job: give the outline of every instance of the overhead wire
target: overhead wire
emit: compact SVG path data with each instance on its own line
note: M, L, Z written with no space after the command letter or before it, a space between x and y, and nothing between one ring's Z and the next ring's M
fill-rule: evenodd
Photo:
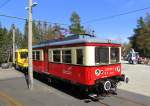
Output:
M55 23L43 20L39 20L35 19L37 20L33 19L33 21L38 22L40 22L52 24L57 24L61 25L68 26L68 24L60 23Z
M105 17L95 19L84 22L81 24L86 24L95 22L100 21L106 20L121 16L130 14L142 11L149 9L150 9L150 7L146 7L144 8L138 9L130 11L129 11L122 13L118 14ZM10 18L21 20L28 21L28 20L29 19L25 18L14 16L4 14L0 14L0 16ZM35 19L37 20L33 19L33 21L38 22L43 22L52 24L56 24L60 25L69 26L68 24L60 23L55 23L43 20L39 20Z
M117 14L104 17L90 20L83 22L83 24L86 24L96 22L110 19L121 16L130 14L142 11L149 9L150 9L150 6L148 7L143 8L130 11L129 11L122 13Z
M27 18L20 17L9 15L4 14L0 14L0 16L10 18L21 20L25 21L29 21L28 20ZM37 22L41 22L45 23L43 22L51 24L56 24L68 26L68 24L65 24L61 23L63 24L59 23L53 23L48 21L42 20L37 20L33 19L32 21Z
M26 20L24 21L28 20L25 18L14 16L4 14L0 14L0 16L10 18L21 20Z

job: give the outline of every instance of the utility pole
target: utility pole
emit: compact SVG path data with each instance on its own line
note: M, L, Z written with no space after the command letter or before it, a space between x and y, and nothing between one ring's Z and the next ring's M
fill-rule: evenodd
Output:
M13 66L15 63L15 26L13 24Z
M32 3L32 0L28 0L29 4L27 8L25 9L28 9L28 83L29 85L28 86L31 91L33 88L33 70L32 55L32 33L33 35L32 28L32 7L34 7L38 4L36 2Z
M32 0L29 0L28 15L28 83L29 85L28 86L31 91L33 88L33 70L32 55Z
M13 25L13 65L15 65L15 52L16 48L15 43L15 25Z

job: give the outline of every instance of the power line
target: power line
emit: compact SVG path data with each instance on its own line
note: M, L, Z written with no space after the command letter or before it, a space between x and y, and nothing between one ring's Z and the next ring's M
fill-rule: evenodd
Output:
M100 21L111 19L117 17L130 14L142 11L149 9L150 9L150 7L146 7L144 8L138 9L130 11L129 11L122 13L109 16L104 17L91 20L84 22L83 24L91 23L95 22Z
M0 16L9 18L21 20L26 21L28 21L28 19L21 17L13 16L4 14L0 14ZM58 23L53 23L48 21L42 20L35 20L33 19L34 22L41 22L45 23L43 22L51 24L56 24L60 25L69 26L68 24Z
M1 9L3 7L11 1L9 0L7 0L1 4L0 7Z
M33 18L33 21L38 22L40 22L52 24L56 24L60 25L69 26L68 24L60 23L55 23L43 20L36 20L38 19L34 20Z
M134 10L122 13L118 14L105 17L95 19L84 22L82 23L85 24L94 22L106 20L121 16L130 14L142 11L149 9L150 9L150 7L145 7L145 8ZM20 17L3 14L0 14L0 16L7 17L7 18L11 18L21 20L28 21L28 19ZM52 24L56 24L60 25L69 26L68 24L59 23L55 23L43 20L36 20L38 19L34 20L33 18L33 21L38 22L43 22Z
M14 16L4 14L0 14L0 16L10 18L21 20L23 20L27 21L27 19L25 18Z

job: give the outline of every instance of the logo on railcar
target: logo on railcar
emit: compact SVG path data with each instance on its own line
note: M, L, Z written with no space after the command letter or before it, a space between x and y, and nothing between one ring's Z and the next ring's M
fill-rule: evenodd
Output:
M98 76L102 73L102 70L96 69L95 71L95 75Z
M71 72L72 67L68 67L70 68L65 69L67 70L63 69L62 72L64 74L72 75L72 70Z

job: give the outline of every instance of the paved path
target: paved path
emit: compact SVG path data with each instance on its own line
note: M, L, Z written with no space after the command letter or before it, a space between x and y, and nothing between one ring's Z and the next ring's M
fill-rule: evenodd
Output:
M23 77L25 76L21 73L17 71L13 68L7 69L2 69L0 66L0 80L10 79L19 77Z
M123 64L124 62L122 69L123 67L123 73L125 73L129 78L130 79L128 84L122 83L121 86L119 86L120 89L135 93L137 93L142 95L149 96L150 98L150 67L149 65L137 64L136 65L130 64L126 64L128 63L124 61Z

